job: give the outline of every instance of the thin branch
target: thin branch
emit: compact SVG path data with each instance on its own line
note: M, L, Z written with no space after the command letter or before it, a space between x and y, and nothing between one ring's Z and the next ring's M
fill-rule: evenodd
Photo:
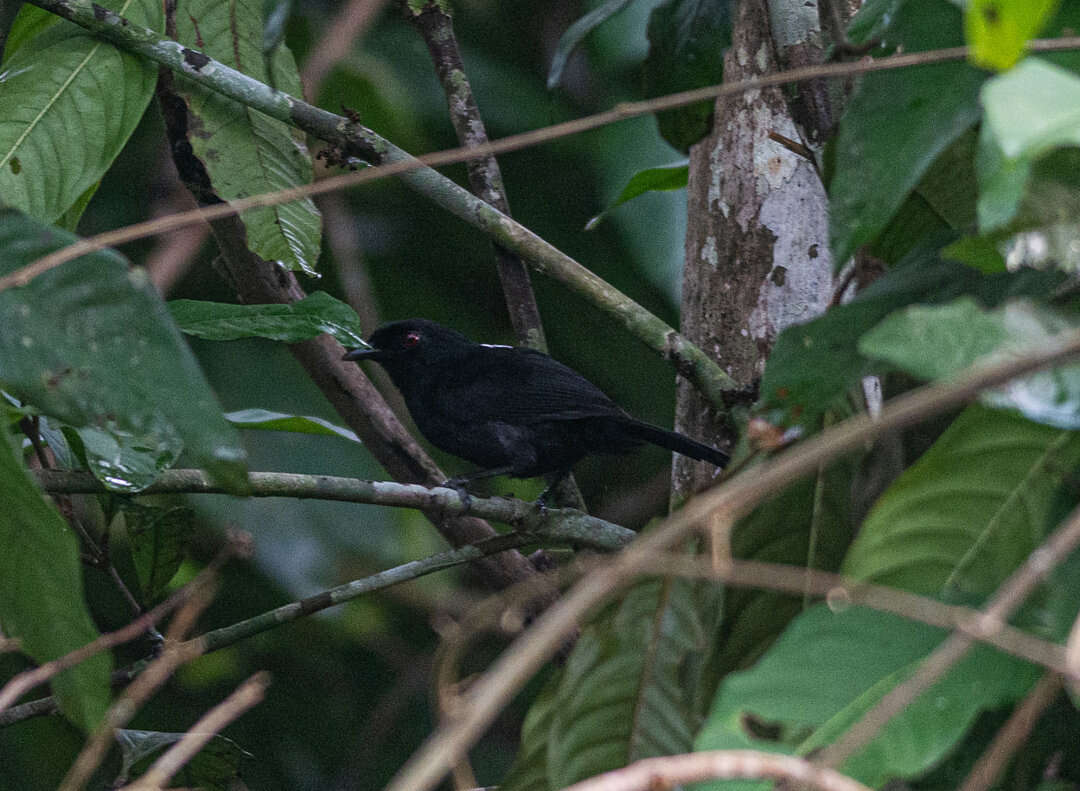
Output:
M428 488L420 485L329 476L266 472L251 472L248 477L253 497L285 497L326 500L412 508L453 516L471 515L504 523L530 535L532 541L543 539L590 547L604 551L618 550L628 544L636 535L633 531L573 509L540 508L531 502L505 497L470 497L467 506L455 490L443 487ZM199 469L175 469L162 472L158 480L140 494L204 494L227 493ZM105 488L91 473L84 471L34 470L33 474L42 488L49 493L91 494L106 492Z
M838 739L821 753L818 760L824 766L838 766L869 743L886 724L948 672L973 646L975 639L967 633L954 632L921 663L913 675L894 688ZM1010 616L1038 584L1080 544L1080 507L1078 507L1056 531L1002 584L985 608L971 625L971 629L979 633L990 634L1000 631Z
M750 512L762 500L840 456L863 447L869 441L968 402L982 390L1080 354L1080 331L1062 334L1052 348L1033 349L1008 361L967 371L952 380L924 387L890 401L877 418L857 415L704 492L589 576L584 578L539 617L524 635L508 647L471 689L460 717L436 730L393 779L386 791L429 791L480 736L520 687L539 669L592 609L630 582L656 556L680 542L714 515L722 514L732 519Z
M388 0L350 0L325 26L318 42L305 64L301 76L305 94L313 100L317 99L324 79L338 62L348 56L358 39L362 37Z
M164 788L175 774L194 757L219 732L242 714L263 700L270 678L268 672L260 671L250 677L222 702L203 715L179 741L157 759L137 781L125 787L129 791L148 791Z
M833 770L823 769L802 758L751 750L717 750L639 760L624 768L608 772L568 786L564 791L656 791L709 780L765 780L785 781L795 787L807 786L824 791L871 791L868 787Z
M1039 681L1012 714L1003 727L999 729L990 745L976 763L962 785L959 791L987 791L995 785L999 777L1017 751L1023 748L1035 725L1045 710L1055 699L1062 688L1062 677L1055 673L1047 673Z

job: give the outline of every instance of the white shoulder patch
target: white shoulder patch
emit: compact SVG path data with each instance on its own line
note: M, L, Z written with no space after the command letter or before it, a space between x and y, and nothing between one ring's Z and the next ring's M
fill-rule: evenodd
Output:
M478 344L484 348L501 349L511 349L515 347L509 345L489 344Z

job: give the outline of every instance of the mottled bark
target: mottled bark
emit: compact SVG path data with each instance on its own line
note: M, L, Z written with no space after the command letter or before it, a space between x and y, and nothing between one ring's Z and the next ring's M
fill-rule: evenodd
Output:
M688 191L688 224L682 305L682 333L722 365L725 371L750 391L756 386L779 331L823 312L832 294L833 278L827 240L827 198L814 162L782 142L783 138L813 148L832 122L829 96L819 85L800 85L795 90L771 89L742 93L717 100L713 131L691 149ZM783 17L774 19L765 0L740 0L736 10L732 44L725 56L725 82L771 73L786 65L804 65L820 58L816 10L785 5ZM679 381L676 420L678 430L724 448L734 440L733 429L685 382ZM682 497L711 483L715 470L680 458L674 469L674 491Z

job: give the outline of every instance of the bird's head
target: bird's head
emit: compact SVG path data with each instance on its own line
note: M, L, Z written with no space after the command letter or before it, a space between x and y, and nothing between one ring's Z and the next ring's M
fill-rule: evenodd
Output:
M374 331L368 341L370 348L354 349L345 354L343 360L372 360L380 362L394 380L410 371L451 362L458 351L474 344L461 333L426 319L408 319L385 324Z

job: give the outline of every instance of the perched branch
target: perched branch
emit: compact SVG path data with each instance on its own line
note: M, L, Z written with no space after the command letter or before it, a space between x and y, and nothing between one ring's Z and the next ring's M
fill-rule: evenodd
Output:
M415 508L451 516L472 515L501 522L529 535L531 541L542 539L585 546L604 551L615 551L627 545L636 535L633 531L573 509L538 508L534 503L503 497L470 497L467 506L455 490L443 487L427 488L419 485L328 476L265 472L251 472L248 477L253 497L284 497L338 501ZM225 493L203 471L192 469L166 470L143 494L164 494ZM106 492L101 483L86 471L34 470L33 474L42 488L49 493L89 494Z
M968 402L981 391L1032 371L1080 355L1080 331L1063 333L1052 346L1020 351L1013 360L969 370L950 381L929 385L891 400L874 419L866 415L855 416L777 455L771 460L740 473L694 499L603 566L581 580L535 621L529 630L502 653L485 675L472 686L460 717L438 729L401 769L386 791L430 791L483 732L515 693L544 663L591 610L633 580L659 554L679 543L706 522L710 515L721 513L731 517L744 515L769 496L841 456L863 447L867 442Z
M869 743L886 724L942 677L970 650L976 639L966 633L954 632L926 658L912 676L894 688L835 742L822 752L818 760L823 766L838 766ZM1030 554L1024 564L1010 576L971 625L972 629L987 634L997 632L1035 587L1080 544L1080 507L1078 507L1058 529L1038 548Z
M158 758L137 781L125 787L129 791L150 791L164 788L175 774L186 764L217 734L226 726L245 712L263 700L269 681L269 673L262 671L251 676L221 703L210 710L193 725L178 742Z
M564 791L652 791L672 788L708 780L767 779L781 781L781 786L807 786L825 791L871 791L868 787L833 770L823 769L802 758L751 750L716 750L644 759L622 768L568 786Z

